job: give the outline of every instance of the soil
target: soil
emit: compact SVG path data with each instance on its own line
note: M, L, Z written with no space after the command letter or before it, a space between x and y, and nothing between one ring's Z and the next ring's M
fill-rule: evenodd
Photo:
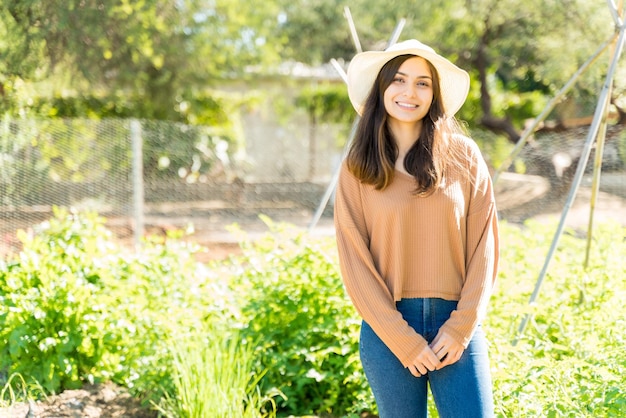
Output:
M134 398L124 389L110 383L98 385L87 385L79 390L68 390L58 395L49 397L45 400L27 403L17 403L7 408L0 408L0 418L138 418L155 418L159 415L155 411L141 405L140 401Z

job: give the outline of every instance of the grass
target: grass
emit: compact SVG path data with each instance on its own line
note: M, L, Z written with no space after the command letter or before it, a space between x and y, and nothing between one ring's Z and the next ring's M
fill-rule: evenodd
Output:
M257 386L264 374L253 375L253 347L243 344L238 332L215 329L192 330L188 336L173 338L171 346L175 373L173 377L177 395L175 399L167 398L158 408L167 418L202 418L209 417L232 418L254 418L275 416L275 404L271 396L261 394Z

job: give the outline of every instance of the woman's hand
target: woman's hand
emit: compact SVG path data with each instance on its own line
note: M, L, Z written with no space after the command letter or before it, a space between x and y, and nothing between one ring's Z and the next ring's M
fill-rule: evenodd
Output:
M429 346L425 346L421 351L416 357L411 365L407 367L414 377L419 377L425 375L428 371L432 371L440 368L440 360Z
M440 362L437 368L437 370L441 369L458 361L463 353L464 351L464 347L446 333L440 330L436 337L430 345L430 347Z

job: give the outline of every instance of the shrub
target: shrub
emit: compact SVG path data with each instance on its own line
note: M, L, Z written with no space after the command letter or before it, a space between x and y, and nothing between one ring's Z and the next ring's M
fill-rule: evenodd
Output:
M16 258L0 263L0 375L22 377L7 381L4 392L27 391L26 396L55 393L80 387L86 382L112 381L129 388L132 393L166 409L168 399L188 416L247 417L261 416L261 403L273 401L258 391L252 376L250 350L241 346L237 332L232 332L225 326L238 316L236 304L218 267L212 272L192 257L197 248L177 239L148 239L140 251L129 251L115 245L101 218L92 213L78 214L56 209L55 217L37 227L33 234L19 233L25 248ZM209 375L227 387L228 402L222 411L212 404L207 411L203 398L213 388L212 381L201 383ZM194 399L187 396L198 389L203 389ZM190 377L197 381L183 384L183 380ZM246 409L232 409L235 404L242 404Z
M318 240L282 225L276 225L267 220L271 232L256 242L243 241L245 256L235 261L238 273L233 280L238 294L242 296L242 334L250 344L255 344L256 370L268 372L261 381L261 388L266 391L275 387L285 396L277 399L280 414L306 415L331 413L337 416L361 410L371 404L371 398L361 368L358 356L358 335L360 322L344 291L337 267L336 251L332 240Z
M79 214L58 210L54 218L38 226L32 234L20 233L24 247L19 256L0 265L0 369L8 374L19 373L29 381L37 382L49 393L80 387L85 382L111 380L145 396L160 398L163 392L171 389L169 348L166 342L171 335L183 330L196 327L211 316L211 298L218 296L203 289L220 290L211 284L209 272L193 260L194 249L180 240L147 241L142 251L128 251L115 245L101 218L91 213Z
M60 219L66 214L58 213L59 217L40 225L40 235L28 235L24 232L20 233L24 248L18 258L0 265L0 370L7 370L9 374L17 373L39 383L51 394L63 389L80 387L84 380L92 380L102 376L100 362L107 353L107 342L111 335L107 328L101 326L108 314L106 306L98 303L102 276L109 274L105 266L96 264L92 260L106 258L111 251L107 232L94 216L77 217L67 222Z

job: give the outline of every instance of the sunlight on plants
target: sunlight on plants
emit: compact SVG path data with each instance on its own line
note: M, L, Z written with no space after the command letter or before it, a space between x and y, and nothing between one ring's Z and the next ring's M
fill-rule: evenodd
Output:
M199 264L193 255L202 249L185 242L182 234L146 241L141 251L129 252L115 244L98 215L58 211L54 218L28 233L22 232L23 251L0 263L0 403L4 406L92 383L111 381L126 388L167 417L237 417L310 416L355 417L366 411L377 412L361 367L358 352L359 319L345 292L339 275L335 243L333 237L313 237L293 227L264 218L269 231L254 241L240 231L241 253L222 260ZM626 415L626 321L624 317L626 228L613 224L598 225L594 232L589 266L583 267L586 242L580 231L566 229L535 304L528 303L556 227L531 221L520 227L501 222L501 269L484 328L489 337L497 415L501 417L522 416L561 416L590 417ZM532 317L522 335L518 335L519 321L528 313Z
M0 407L7 407L17 402L26 402L31 400L45 397L45 390L39 385L35 383L31 384L28 384L22 375L18 373L13 373L4 381L0 380L4 384L0 391Z
M175 398L169 397L157 407L167 418L202 418L207 417L242 418L275 417L275 404L272 394L263 396L259 391L258 384L264 374L253 375L253 347L243 344L237 332L229 333L226 329L209 328L205 329L192 329L189 335L174 335L170 340L174 373L173 377L176 393Z

